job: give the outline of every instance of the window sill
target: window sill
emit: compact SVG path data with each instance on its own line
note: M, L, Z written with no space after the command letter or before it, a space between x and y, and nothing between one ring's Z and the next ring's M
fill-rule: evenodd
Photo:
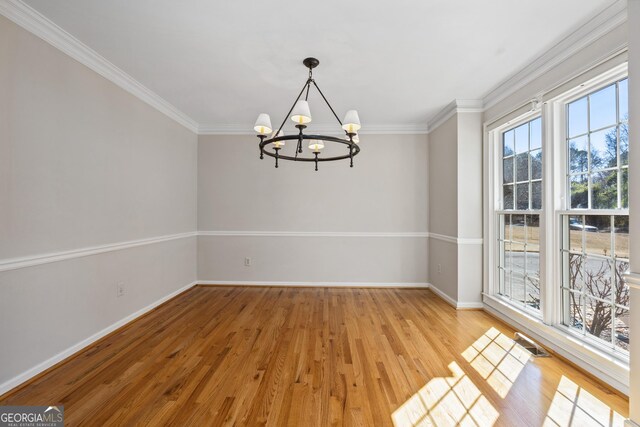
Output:
M512 302L506 297L501 295L491 295L490 297L494 299L501 304L525 315L530 318L534 321L542 322L542 315L540 310L537 311L524 305L524 304L520 305Z
M520 329L529 336L560 355L564 357L626 395L629 393L629 369L628 360L624 360L617 354L599 348L577 337L569 331L559 327L544 324L542 320L503 301L499 298L484 293L483 302L486 310L513 326Z

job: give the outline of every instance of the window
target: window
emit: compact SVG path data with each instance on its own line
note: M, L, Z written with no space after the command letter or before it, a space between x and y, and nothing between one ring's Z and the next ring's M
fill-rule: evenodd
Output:
M498 294L510 302L535 311L540 309L540 273L539 266L540 244L539 238L540 210L542 206L542 146L541 119L539 117L502 132L502 209L498 216L498 233L499 259L498 265L499 285Z
M562 229L562 243L561 247L562 277L563 324L585 337L617 350L628 350L629 336L629 290L622 279L622 274L629 268L628 253L629 243L628 239L629 219L625 210L628 206L628 127L627 78L594 91L571 102L566 105L567 186L569 196L568 211L561 213Z
M628 117L627 78L567 104L567 128L566 141L568 152L568 183L572 209L616 209L628 207Z
M527 325L575 353L604 351L624 361L628 359L629 333L629 289L622 279L629 266L628 156L629 150L627 69L624 63L599 76L576 84L575 88L562 93L557 89L539 104L540 109L523 107L519 116L515 111L502 123L489 124L485 165L489 203L486 211L485 232L488 244L486 249L485 303ZM579 340L569 342L563 339L568 333Z

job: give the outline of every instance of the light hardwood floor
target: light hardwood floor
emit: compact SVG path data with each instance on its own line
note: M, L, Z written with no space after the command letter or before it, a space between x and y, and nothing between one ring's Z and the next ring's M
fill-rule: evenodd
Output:
M570 425L615 425L627 417L628 401L556 357L531 359L510 340L514 330L481 311L456 311L427 290L306 288L208 287L196 286L24 386L0 398L0 405L64 404L66 425L286 425L305 426L354 425L361 426L406 425L502 425L509 426Z

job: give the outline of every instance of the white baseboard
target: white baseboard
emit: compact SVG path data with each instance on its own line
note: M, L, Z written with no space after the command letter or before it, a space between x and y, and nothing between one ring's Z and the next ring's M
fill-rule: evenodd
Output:
M483 303L479 302L458 302L456 306L457 309L484 309L484 307Z
M274 281L234 281L212 280L198 280L197 285L220 286L254 286L277 287L333 287L356 288L429 288L429 283L397 283L375 282L296 282Z
M101 338L141 316L170 299L195 285L197 280L159 299L145 307L116 322L109 326L50 358L22 373L1 384L0 385L0 396L49 368L89 346Z
M440 298L446 302L450 305L455 308L457 308L457 301L436 287L432 284L429 284L429 289Z
M432 284L427 285L431 291L450 305L456 309L483 309L484 307L483 302L460 302L454 299L444 292L436 287Z

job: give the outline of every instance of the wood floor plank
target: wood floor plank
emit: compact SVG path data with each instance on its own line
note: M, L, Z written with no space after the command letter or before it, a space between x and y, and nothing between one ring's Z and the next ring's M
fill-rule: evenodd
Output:
M64 404L67 425L237 425L302 426L473 425L537 426L545 424L569 425L573 416L599 423L596 415L607 411L614 424L628 416L628 401L578 369L558 358L527 358L511 340L514 330L481 311L456 311L427 290L309 288L195 287L124 327L26 385L0 397L0 405ZM582 402L597 402L597 412L581 406Z

